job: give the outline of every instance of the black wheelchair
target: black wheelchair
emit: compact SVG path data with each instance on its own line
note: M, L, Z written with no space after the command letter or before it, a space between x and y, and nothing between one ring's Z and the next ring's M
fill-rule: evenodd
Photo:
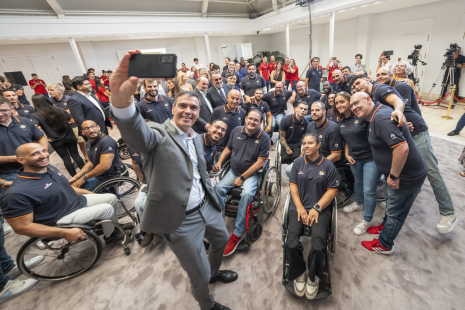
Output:
M118 147L119 156L121 160L126 160L131 158L127 148L127 143L121 138L120 137L117 141Z
M279 204L281 192L281 176L276 167L270 166L270 162L268 159L262 168L258 171L259 175L256 194L255 194L251 203L247 206L246 217L246 236L237 247L238 250L248 249L251 245L251 243L259 239L262 233L263 227L259 220L258 213L261 208L264 214L268 216L272 215L276 210ZM225 215L228 217L237 218L238 206L241 199L242 188L238 187L233 187L228 193L225 202ZM230 163L226 162L219 176L220 180L227 174L230 168Z
M320 279L318 293L314 299L322 299L332 295L331 278L331 274L330 267L336 250L337 236L337 208L338 210L337 198L336 197L329 207L332 207L332 217L330 227L327 233L325 263L325 268L324 272L327 276L326 280ZM291 193L288 193L284 207L282 227L283 267L283 274L282 283L286 290L295 295L294 286L293 281L289 281L289 263L286 248L285 246L287 241L289 220L289 205L291 197ZM311 237L311 227L305 225L301 236Z

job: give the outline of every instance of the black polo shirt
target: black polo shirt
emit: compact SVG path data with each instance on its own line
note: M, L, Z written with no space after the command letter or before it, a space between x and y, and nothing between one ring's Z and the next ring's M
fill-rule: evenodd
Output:
M369 123L368 136L368 140L371 146L373 157L377 167L387 178L389 176L392 162L393 153L392 149L404 143L408 143L409 152L404 166L399 177L400 181L399 190L406 190L412 189L421 185L426 177L427 173L427 166L415 144L409 131L407 125L401 128L397 127L398 123L391 120L391 114L393 110L389 107L378 103L374 107L370 114L365 118Z
M89 158L92 163L94 168L100 163L100 156L103 154L113 154L115 155L112 162L111 167L105 172L96 178L103 177L116 176L120 175L119 174L118 170L121 164L119 158L118 146L116 141L111 137L102 133L101 133L100 137L98 137L92 144L89 139L86 144L87 151Z
M314 69L311 65L306 74L306 78L308 78L308 88L319 92L320 90L320 81L323 74L323 70L318 66L317 69Z
M31 119L32 114L36 111L35 110L31 105L25 105L21 103L18 102L18 108L16 108L16 112L17 111L19 116L21 117L25 117L26 118Z
M212 145L209 134L205 133L202 135L204 156L207 167L212 164L217 152L216 151L216 144Z
M336 123L337 123L337 116L333 114L332 109L334 108L330 106L331 107L327 110L326 111L326 117L330 120Z
M66 110L69 110L69 108L67 105L67 100L68 100L70 96L65 95L64 94L60 100L55 99L54 97L50 97L50 99L52 102L54 106L54 107ZM78 124L74 123L70 123L71 128L76 128Z
M18 176L5 194L1 200L1 206L5 219L9 220L23 217L33 213L33 222L49 226L55 226L58 220L86 206L87 200L85 196L77 194L67 179L58 169L53 166L49 165L46 173L40 173L24 172L22 167L18 173Z
M332 121L326 118L322 125L318 127L315 122L310 123L307 127L306 133L313 133L318 135L321 141L320 150L321 154L325 157L329 156L333 152L342 152L343 146L343 141L342 137L340 133L340 129L338 125Z
M18 101L23 104L28 105L30 105L30 103L27 99L25 93L24 95L24 90L22 85L18 84L11 84L9 88L12 89L16 94L16 91L21 90L23 90L23 94L22 96L18 96Z
M242 79L240 88L244 91L245 95L250 96L248 97L253 97L256 89L260 88L260 89L265 87L266 85L265 81L263 77L257 74L254 74L256 75L252 78L248 75Z
M237 107L233 114L228 108L227 105L214 108L210 118L210 124L212 124L214 120L220 119L227 123L227 130L225 136L216 143L217 151L221 152L228 144L231 133L233 129L239 126L243 126L245 122L245 112L241 107Z
M296 107L297 107L300 102L305 102L309 105L309 109L314 102L319 100L321 96L321 93L312 89L306 89L305 88L304 93L301 97L297 92L293 106Z
M143 178L142 182L143 184L147 184L145 175L143 169L142 161L140 152L134 148L129 145L128 144L127 149L131 158L135 161L138 166L140 171L141 171Z
M264 116L267 112L271 112L270 111L269 105L266 102L262 100L259 103L255 98L251 98L251 103L244 103L242 106L243 110L245 111L246 115L251 111L254 110L259 110Z
M291 170L289 178L290 187L291 186L297 185L300 200L305 209L308 211L313 208L315 204L319 201L328 190L338 190L339 182L339 176L335 166L332 162L320 154L316 161L312 161L305 155L296 159ZM296 206L292 198L290 201L290 210L296 210ZM331 213L331 207L327 207L322 211Z
M232 170L235 175L241 175L246 171L260 158L267 159L269 158L270 141L268 134L264 130L260 129L252 135L246 133L245 127L237 127L233 129L227 147L232 151L231 156L230 165Z
M339 92L343 91L349 93L347 94L351 94L351 87L350 83L352 79L354 76L354 74L350 74L352 75L344 76L342 77L342 81L339 83L333 83L333 89L335 92Z
M8 127L0 125L0 156L14 156L17 148L22 145L28 143L41 139L44 135L42 131L36 127L30 119L21 117L16 117L12 116L12 121ZM9 174L17 171L17 170L23 166L17 162L12 162L8 163L0 163L0 174Z
M388 85L394 88L402 97L400 97L404 99L405 104L410 106L415 112L421 116L422 116L421 110L420 110L414 89L409 85L407 85L403 82L392 79L390 84Z
M340 128L340 132L345 142L349 147L349 154L354 160L366 162L373 161L373 158L370 144L368 141L368 127L369 123L362 118L357 117L352 114L346 118L341 114L342 120L338 122Z
M374 101L390 107L390 108L394 109L394 107L388 104L386 100L387 97L393 94L397 95L400 99L404 101L405 105L404 112L407 122L411 122L415 128L411 133L412 137L427 130L428 128L425 122L421 116L417 113L414 110L409 104L405 103L402 96L392 87L388 85L382 84L375 84L372 89L371 96Z
M285 138L286 142L291 149L294 148L302 146L302 138L306 131L309 124L308 120L304 118L300 121L297 120L296 114L292 114L284 117L281 121L279 131L287 134Z
M282 94L277 96L276 92L269 92L264 95L262 99L263 101L267 102L270 108L271 113L275 116L281 114L285 114L285 111L287 107L287 103L290 98L292 95L292 91L290 90L284 90Z
M168 119L173 119L172 110L173 102L169 97L158 94L158 102L151 100L146 96L142 100L137 103L137 107L139 108L140 113L144 119L148 119L152 121L157 123L162 124Z

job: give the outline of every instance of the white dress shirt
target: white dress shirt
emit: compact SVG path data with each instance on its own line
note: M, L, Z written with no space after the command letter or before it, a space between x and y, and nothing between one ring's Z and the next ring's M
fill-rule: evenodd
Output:
M206 91L205 93L200 89L197 86L197 88L200 92L205 100L207 104L208 110L209 108L210 113L212 113L212 109L213 111L211 104L207 98L206 95Z
M101 107L99 103L89 94L91 93L87 94L79 91L76 92L78 92L82 95L84 96L90 101L99 109L102 114L104 120L105 120L105 116L104 112Z
M201 68L207 68L203 66L204 65L199 62L198 64L193 63L195 64L193 66L198 70Z

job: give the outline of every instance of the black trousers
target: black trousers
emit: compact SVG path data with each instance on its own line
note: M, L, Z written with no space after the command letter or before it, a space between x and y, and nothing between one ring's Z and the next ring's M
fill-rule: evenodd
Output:
M459 86L461 74L461 73L457 67L454 73L454 84L456 85L455 96L455 97L459 98L459 90L460 92ZM444 87L440 96L440 98L444 97L447 92L449 92L449 88L450 80L448 69L445 71L445 75L443 79L443 82L445 82L446 87ZM457 103L457 101L454 97L453 102L456 103Z
M301 154L301 146L296 147L291 149L293 153L291 155L287 154L286 150L281 144L281 163L284 164L290 164L294 162Z
M77 140L59 140L51 142L53 148L62 159L67 170L70 175L72 176L76 175L76 171L72 163L71 158L72 157L76 163L81 170L85 164L82 158L80 157L77 144Z
M327 230L329 229L331 221L331 212L330 208L324 210L319 216L318 223L314 223L311 227L311 247L309 252L307 264L309 272L308 275L311 281L315 282L315 276L317 276L321 279L324 279L324 261L326 250L326 246ZM304 228L302 221L298 221L298 215L297 210L289 210L289 224L288 235L286 245L286 250L288 254L289 264L289 280L294 280L304 273L306 270L306 265L303 256L303 246L299 239Z

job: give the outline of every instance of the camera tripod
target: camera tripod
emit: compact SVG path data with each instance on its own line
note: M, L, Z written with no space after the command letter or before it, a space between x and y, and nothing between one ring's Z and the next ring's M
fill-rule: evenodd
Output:
M455 70L455 65L453 64L451 65L445 65L441 70L437 78L433 84L425 99L428 99L432 91L436 86L439 80L440 80L442 76L442 79L440 97L438 98L442 98L446 95L447 91L447 85L450 81L449 86L450 90L453 90L452 89L455 84L454 78ZM440 105L440 102L438 102L437 105ZM450 95L453 96L453 94Z

